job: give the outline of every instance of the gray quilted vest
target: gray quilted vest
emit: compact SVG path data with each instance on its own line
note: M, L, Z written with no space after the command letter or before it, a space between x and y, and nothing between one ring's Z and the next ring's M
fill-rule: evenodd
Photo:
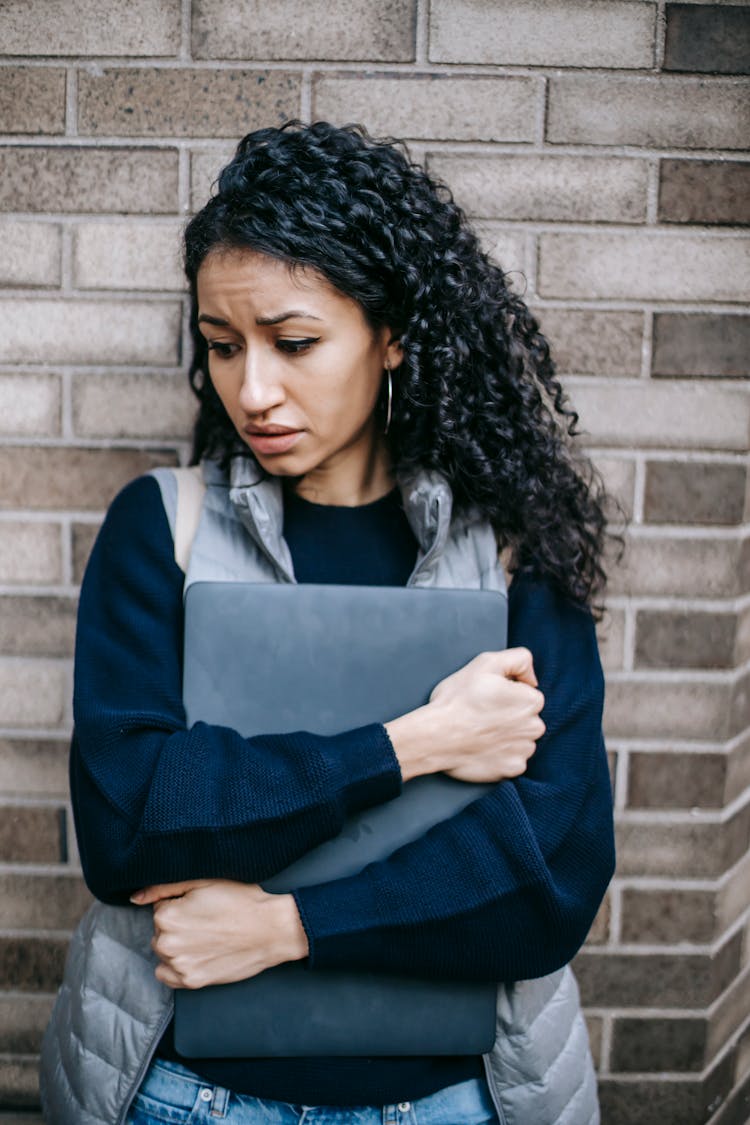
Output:
M121 1125L173 1012L172 992L153 977L156 961L149 944L153 933L150 910L94 904L83 918L72 938L63 981L41 1049L41 1101L48 1125ZM599 1125L596 1082L576 983L569 966L543 978L497 987L497 1038L492 1051L483 1059L490 1091L502 1125ZM280 481L263 477L251 459L236 459L229 480L213 463L203 463L205 490L192 522L177 514L188 493L195 495L197 470L154 470L175 541L175 556L186 572L185 587L197 580L294 582L292 560L282 535L283 505ZM423 473L400 484L405 511L420 548L409 585L506 589L492 529L480 521L451 519L451 491L436 474Z

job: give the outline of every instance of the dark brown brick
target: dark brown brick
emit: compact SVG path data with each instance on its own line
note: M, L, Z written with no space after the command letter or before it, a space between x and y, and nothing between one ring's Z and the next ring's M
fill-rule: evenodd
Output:
M48 448L44 450L18 447L0 450L0 506L9 508L18 507L42 509L64 508L103 510L127 482L156 466L177 463L174 453L126 450Z
M100 524L74 523L72 531L73 577L74 582L78 585L82 581L86 565L99 529Z
M717 1114L711 1120L711 1125L746 1125L750 1120L750 1071L747 1071L725 1100Z
M639 610L636 615L635 665L641 668L729 668L733 667L737 618L734 613Z
M3 67L0 85L0 132L22 134L61 134L65 127L65 71L59 68L15 67Z
M694 223L718 225L748 225L750 221L750 163L709 161L663 160L660 168L659 220L672 223Z
M624 943L665 944L678 944L685 941L697 944L710 944L716 936L716 897L713 891L671 890L655 890L625 887L622 892L622 912L621 933Z
M647 461L644 509L644 519L648 523L726 525L735 525L743 521L747 480L746 466L739 464Z
M742 315L659 313L654 317L654 344L652 374L658 377L694 377L713 376L725 378L744 378L750 374L750 316Z
M667 3L667 28L664 70L725 74L750 74L750 7L718 4Z
M83 134L143 136L238 137L258 127L278 124L299 114L301 76L282 71L190 70L170 69L141 69L107 70L97 75L81 72L79 80L79 131Z
M57 863L63 858L61 848L64 838L64 810L60 808L22 806L4 806L0 811L0 862L13 862Z
M177 211L178 154L172 149L143 148L132 150L100 147L64 146L49 148L19 146L0 151L0 211L25 211L172 213Z
M628 806L632 808L659 808L670 809L700 807L709 809L723 807L727 764L727 755L706 753L648 753L634 752L630 754L629 773Z
M0 987L12 991L55 992L61 982L68 943L68 939L54 938L0 936Z
M20 655L63 656L72 655L74 641L77 604L75 598L38 596L0 596L0 653L4 655Z
M666 1081L653 1079L620 1080L616 1077L600 1080L599 1095L603 1125L632 1125L637 1119L637 1125L703 1125L711 1119L711 1125L717 1125L711 1114L724 1100L732 1087L732 1060L727 1056L718 1063L702 1082L698 1075ZM732 1122L732 1125L745 1125L745 1122Z
M707 1030L706 1021L699 1019L646 1019L616 1018L613 1025L611 1068L615 1072L684 1071L702 1070L705 1053Z
M575 969L581 990L582 1002L588 1006L703 1008L707 1006L720 995L737 974L740 964L742 936L738 934L725 943L715 955L670 953L660 954L605 954L584 949L575 959Z

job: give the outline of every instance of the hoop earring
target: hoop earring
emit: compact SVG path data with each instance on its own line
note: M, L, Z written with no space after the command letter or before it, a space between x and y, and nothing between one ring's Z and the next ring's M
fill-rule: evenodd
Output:
M390 366L386 366L387 376L387 402L386 419L384 433L387 434L390 427L392 416L392 397L393 393L392 388L392 378Z

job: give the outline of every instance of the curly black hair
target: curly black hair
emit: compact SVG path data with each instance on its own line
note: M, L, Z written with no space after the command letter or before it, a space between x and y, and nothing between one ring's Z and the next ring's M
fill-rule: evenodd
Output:
M456 511L477 511L491 522L501 547L509 548L510 568L545 575L578 604L591 604L603 590L604 492L599 477L571 443L578 420L555 375L548 344L524 301L509 288L502 270L488 258L450 191L410 160L401 142L373 140L362 127L291 121L281 127L261 129L246 135L218 179L218 190L185 230L185 265L192 296L191 330L195 347L189 381L201 404L194 434L193 461L207 455L225 462L240 449L247 455L210 381L205 341L197 326L196 276L207 254L215 248L246 248L319 271L336 289L358 302L373 330L388 325L403 348L403 360L394 377L392 416L388 437L394 467L399 474L422 468L440 471L452 487Z

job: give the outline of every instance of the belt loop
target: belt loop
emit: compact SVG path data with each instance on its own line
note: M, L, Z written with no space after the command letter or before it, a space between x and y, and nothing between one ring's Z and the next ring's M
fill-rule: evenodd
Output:
M225 1118L227 1114L229 1098L229 1091L222 1087L213 1087L213 1095L209 1112L210 1116L216 1118Z

